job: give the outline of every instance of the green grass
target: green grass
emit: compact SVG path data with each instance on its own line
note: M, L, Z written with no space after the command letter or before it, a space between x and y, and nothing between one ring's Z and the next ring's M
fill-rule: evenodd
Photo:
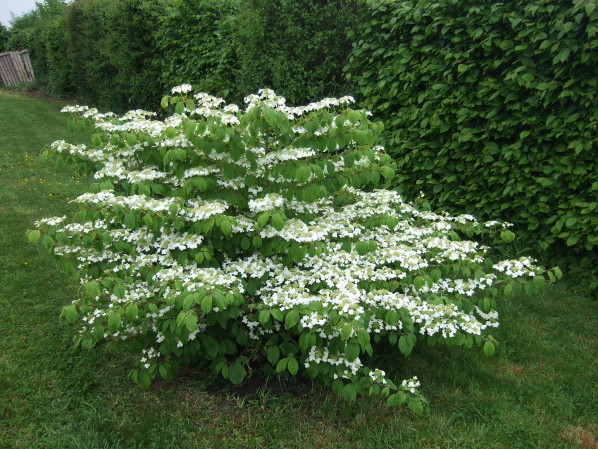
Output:
M59 113L60 103L0 91L0 402L0 448L140 448L466 448L597 448L598 432L598 302L575 294L574 286L560 285L549 287L541 296L517 298L501 304L502 324L494 335L502 342L493 358L485 358L479 350L465 351L442 347L417 347L408 360L398 355L379 359L379 366L400 378L419 375L432 410L420 418L403 409L390 409L382 403L366 399L354 404L345 403L321 387L304 382L282 385L276 380L267 385L257 379L237 388L213 381L200 369L188 367L172 382L157 382L145 393L126 378L136 358L128 353L117 353L105 346L88 351L72 349L71 338L77 328L58 321L60 310L76 296L76 286L59 271L41 247L26 244L25 233L41 217L66 214L72 207L67 201L83 191L88 180L78 178L69 168L44 165L38 158L40 150L55 139L82 139L66 133L66 119Z

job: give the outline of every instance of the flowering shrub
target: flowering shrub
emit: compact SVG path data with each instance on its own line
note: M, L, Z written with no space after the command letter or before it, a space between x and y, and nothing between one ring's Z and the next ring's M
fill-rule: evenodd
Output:
M320 379L350 402L359 394L382 395L391 406L405 403L418 414L426 407L417 377L396 383L373 365L376 345L384 339L408 357L417 341L463 346L483 345L485 354L492 355L496 342L485 330L497 326L496 297L525 289L531 293L545 284L544 273L554 280L560 271L544 271L525 258L494 263L485 256L487 248L462 237L487 232L499 232L508 241L513 233L499 222L479 223L471 215L451 216L419 209L403 201L396 192L386 189L394 175L393 162L376 143L381 126L368 120L368 112L348 108L353 98L328 99L302 107L289 107L269 89L247 97L245 110L203 93L190 97L191 85L177 86L161 103L176 110L162 122L152 113L135 109L121 117L78 106L63 109L72 115L71 124L90 122L95 129L92 148L59 141L52 144L46 154L82 164L95 173L96 189L75 199L82 207L68 224L64 216L42 219L28 236L32 242L39 240L81 283L81 296L61 312L65 320L82 324L75 343L89 349L102 340L135 341L141 352L139 367L131 372L132 380L145 389L157 375L170 380L180 363L200 359L207 362L213 372L239 385L257 364L270 364L278 373L305 374Z

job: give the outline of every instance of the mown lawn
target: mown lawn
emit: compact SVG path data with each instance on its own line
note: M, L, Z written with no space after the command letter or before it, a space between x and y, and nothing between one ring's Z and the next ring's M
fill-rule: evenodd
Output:
M25 232L41 217L67 214L72 207L67 201L83 191L90 180L78 178L70 168L46 165L38 158L41 149L55 139L80 140L85 137L67 134L65 118L58 112L62 103L0 91L0 448L140 448L466 448L598 448L598 302L575 294L575 287L564 283L550 287L536 298L521 297L501 304L502 325L494 335L502 342L493 358L484 357L481 350L466 351L440 347L417 347L407 360L394 351L377 364L400 378L418 375L431 405L431 413L418 417L403 409L390 409L382 403L366 399L349 405L319 386L305 381L294 383L253 379L238 388L214 380L198 368L188 367L173 382L157 382L145 393L126 378L137 357L102 347L88 351L72 349L71 338L77 328L58 321L60 311L76 294L76 285L59 271L41 247L26 244Z

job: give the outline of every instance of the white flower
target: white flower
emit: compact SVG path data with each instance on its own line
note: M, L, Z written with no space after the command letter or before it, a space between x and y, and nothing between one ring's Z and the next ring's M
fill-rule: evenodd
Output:
M192 85L188 84L181 84L183 85L176 86L172 88L171 92L174 94L178 93L180 94L184 94L189 92L192 91Z

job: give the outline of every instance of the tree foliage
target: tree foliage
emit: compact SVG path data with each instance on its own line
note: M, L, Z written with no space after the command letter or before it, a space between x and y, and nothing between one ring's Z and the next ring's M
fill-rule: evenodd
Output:
M9 49L9 45L10 33L9 31L4 25L0 24L0 52L3 52L8 50Z

